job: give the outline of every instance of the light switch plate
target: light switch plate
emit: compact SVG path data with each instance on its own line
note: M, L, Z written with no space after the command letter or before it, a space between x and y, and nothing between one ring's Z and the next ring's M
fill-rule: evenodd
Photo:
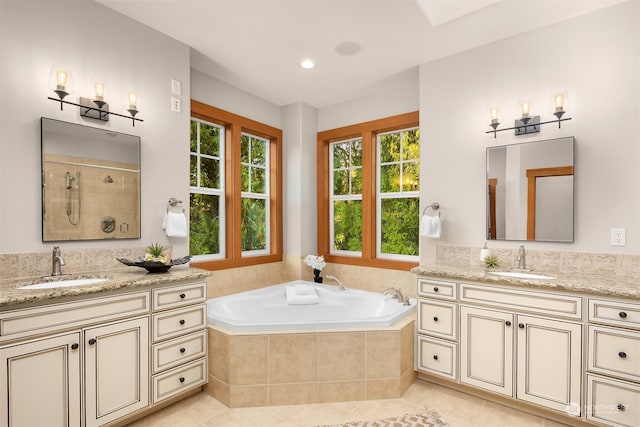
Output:
M172 95L176 95L180 96L181 94L181 83L180 81L175 79L171 79L171 91Z

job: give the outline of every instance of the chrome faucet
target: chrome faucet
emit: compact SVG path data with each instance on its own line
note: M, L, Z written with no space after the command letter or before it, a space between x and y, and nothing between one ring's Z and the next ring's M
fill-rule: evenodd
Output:
M395 298L404 305L410 305L409 300L409 299L404 297L400 290L397 289L392 287L387 289L382 293L385 295L391 295L393 299L394 298Z
M526 270L525 252L525 248L522 244L519 249L517 260L518 261L518 265L517 269L520 270Z
M346 289L343 285L339 280L339 279L334 276L330 275L328 275L324 276L328 279L334 280L337 284L339 286L339 290L341 291L345 291Z
M58 276L62 275L61 268L61 267L65 265L65 262L61 255L61 251L59 247L58 246L54 246L52 256L52 271L51 276Z

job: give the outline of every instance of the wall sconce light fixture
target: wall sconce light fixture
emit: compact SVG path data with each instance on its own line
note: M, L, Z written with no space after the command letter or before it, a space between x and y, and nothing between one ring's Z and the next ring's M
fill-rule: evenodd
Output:
M486 131L485 133L494 133L494 139L499 131L515 130L515 135L521 135L540 132L541 125L552 123L557 123L559 128L561 128L561 122L571 120L571 118L561 118L565 113L564 106L566 97L564 93L558 92L553 98L555 109L553 114L556 116L556 120L541 122L539 115L531 116L531 103L528 101L523 101L520 106L521 108L521 118L515 119L513 127L498 129L499 123L499 109L495 107L490 108L490 114L491 120L490 125L493 130Z
M94 85L95 96L93 99L84 97L79 97L79 103L74 103L63 99L72 92L72 82L71 73L66 70L53 67L51 73L49 81L49 85L54 92L58 95L58 98L48 97L49 99L60 103L60 109L63 110L63 104L76 106L80 108L80 116L103 121L109 121L110 115L131 119L134 127L136 121L144 121L134 116L138 113L137 105L138 97L133 91L128 94L128 107L129 116L109 111L109 105L105 100L105 86L104 82L96 82Z

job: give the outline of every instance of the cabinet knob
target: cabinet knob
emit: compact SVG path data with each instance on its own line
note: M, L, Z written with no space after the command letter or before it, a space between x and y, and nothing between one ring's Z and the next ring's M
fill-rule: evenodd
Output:
M438 317L436 316L433 317L434 322L438 322Z
M185 323L185 320L183 319L182 319L178 322L182 325L186 324Z
M617 407L618 410L623 411L626 409L624 405L622 404L618 404Z
M522 323L519 323L518 326L519 328L524 329L525 327L526 326Z
M184 299L186 296L186 294L184 293L182 293L179 295L181 299Z
M88 343L90 345L94 345L96 343L96 339L93 338L89 340Z
M627 313L623 311L619 312L619 317L624 319L625 318L627 317Z
M180 353L185 353L186 349L185 348L181 348L179 349Z
M433 290L435 292L439 292L439 288L438 287L434 287Z
M79 348L79 344L78 343L74 343L71 345L71 349L76 350Z
M179 380L182 384L183 383L185 382L185 377L180 377Z
M433 355L433 359L436 360L438 360L438 355Z
M622 351L618 353L618 355L619 357L624 359L625 357L626 359L627 355L625 352Z
M511 321L506 321L505 324L507 326L511 326Z

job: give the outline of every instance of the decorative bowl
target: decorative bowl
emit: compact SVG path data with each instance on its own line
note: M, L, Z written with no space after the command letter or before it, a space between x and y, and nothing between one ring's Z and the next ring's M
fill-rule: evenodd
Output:
M115 258L120 262L128 266L132 266L139 267L146 269L150 273L155 273L166 272L173 266L188 263L192 256L186 256L184 257L172 260L170 263L164 263L157 261L132 261L122 258Z

